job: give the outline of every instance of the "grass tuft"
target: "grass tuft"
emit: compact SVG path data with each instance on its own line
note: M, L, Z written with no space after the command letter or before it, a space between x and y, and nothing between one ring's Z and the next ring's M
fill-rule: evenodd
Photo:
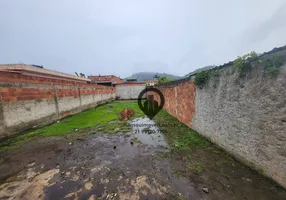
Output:
M183 124L174 117L168 114L165 110L161 110L154 118L155 122L159 124L172 124L172 126L167 126L163 133L167 136L168 142L173 151L177 152L186 151L191 152L193 148L199 148L216 151L217 150L212 143L202 136L184 124Z
M3 151L19 147L21 145L31 140L37 139L42 137L59 136L65 136L73 133L77 133L83 131L84 133L86 129L92 129L88 134L101 133L122 133L131 131L131 127L126 126L126 122L119 121L119 114L124 108L128 108L132 109L135 113L135 117L139 117L145 114L138 108L137 101L131 100L133 101L115 101L111 103L96 107L64 119L58 122L48 126L43 127L31 132L21 135L16 136L7 140L0 142L0 152Z

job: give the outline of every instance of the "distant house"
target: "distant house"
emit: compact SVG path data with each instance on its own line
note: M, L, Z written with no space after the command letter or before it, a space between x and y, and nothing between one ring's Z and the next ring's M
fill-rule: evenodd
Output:
M99 75L97 76L88 76L88 77L91 81L91 83L94 83L102 85L110 86L114 86L115 84L119 84L123 82L123 80L118 77L114 75Z
M147 80L143 81L146 83L146 86L152 86L158 83L158 80L154 79L152 80Z
M77 82L86 83L90 82L90 79L83 77L76 76L71 74L60 72L44 68L42 67L44 66L25 64L0 64L0 71L2 72L6 72L25 75L32 76L39 78L47 78L57 80L73 81Z
M137 82L137 79L135 78L130 78L126 79L126 82Z

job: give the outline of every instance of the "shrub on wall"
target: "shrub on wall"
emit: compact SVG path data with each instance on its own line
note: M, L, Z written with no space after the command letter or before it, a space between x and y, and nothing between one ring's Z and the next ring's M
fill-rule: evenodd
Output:
M280 71L281 66L285 63L286 59L286 56L281 54L275 54L270 57L265 59L264 63L265 63L264 67L264 71L266 75L273 76L278 75Z
M206 85L211 78L213 78L214 84L214 88L216 88L218 83L220 74L219 75L219 70L214 68L214 69L205 70L200 72L196 73L194 83L201 88Z
M210 75L210 70L206 70L204 71L199 72L195 75L195 79L194 83L201 88L205 85L206 85L209 79Z
M247 72L251 70L251 69L254 64L258 64L264 66L264 71L265 75L269 75L271 76L278 75L281 67L285 62L286 60L286 55L280 54L276 54L269 56L268 56L264 59L256 59L258 56L254 51L249 53L242 56L240 56L234 61L233 66L233 73L238 71L239 76L244 76Z
M242 56L239 56L233 63L233 73L237 72L238 73L240 77L245 76L247 72L251 70L253 66L259 65L264 67L264 74L266 75L273 76L279 74L281 67L286 61L286 55L281 53L277 53L270 56L264 56L267 58L263 58L262 56L258 58L258 54L253 51L249 53ZM195 76L194 82L199 88L203 88L208 82L211 77L212 77L214 82L213 87L216 88L218 84L219 78L219 70L214 68L215 69L211 69L198 72Z
M257 53L253 51L249 53L242 56L240 56L234 61L233 66L233 73L236 72L238 72L239 76L241 76L245 75L247 71L250 71L252 66L251 64L251 60L257 57Z
M159 77L158 82L158 84L169 82L174 80L173 79L169 77Z

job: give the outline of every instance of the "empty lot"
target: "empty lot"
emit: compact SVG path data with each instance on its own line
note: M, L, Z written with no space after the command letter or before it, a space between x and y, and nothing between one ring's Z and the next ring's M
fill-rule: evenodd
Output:
M262 176L259 169L253 170L237 161L225 152L192 130L164 111L160 112L152 121L146 118L138 107L136 101L116 101L61 120L56 123L4 141L0 145L0 199L151 199L263 199L267 200L278 199L286 199L286 191L270 180ZM135 111L135 116L128 121L120 121L120 112L125 108L129 108Z

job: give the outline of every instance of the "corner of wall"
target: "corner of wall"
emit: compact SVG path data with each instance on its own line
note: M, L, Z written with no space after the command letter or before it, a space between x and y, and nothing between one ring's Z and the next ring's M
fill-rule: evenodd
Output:
M0 138L7 136L5 134L5 124L3 110L3 106L2 97L0 94ZM0 92L2 90L1 86L0 88Z

